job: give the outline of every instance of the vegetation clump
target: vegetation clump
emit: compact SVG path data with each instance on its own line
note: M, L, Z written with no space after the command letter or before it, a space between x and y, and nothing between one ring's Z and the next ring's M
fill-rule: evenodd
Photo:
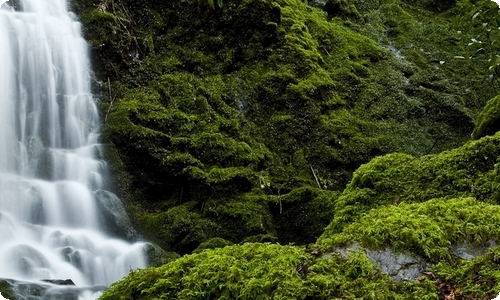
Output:
M434 199L419 203L402 203L382 206L371 210L355 221L344 227L341 233L334 233L328 229L318 240L317 245L324 251L334 251L359 245L361 249L378 250L390 249L396 253L407 253L425 260L428 269L420 273L423 279L435 287L431 288L421 282L410 281L405 283L417 291L418 298L432 291L441 297L452 295L466 299L489 299L497 295L500 287L500 271L497 265L499 248L497 244L500 238L500 205L476 201L472 196L467 198L446 198ZM386 268L394 263L389 259L377 262Z
M472 134L473 139L477 139L487 135L493 135L500 130L500 96L495 96L487 102L485 106L479 115L476 125Z
M478 202L473 198L464 198L444 199L432 199L422 203L401 203L396 205L384 206L370 211L354 222L346 226L340 234L332 234L327 230L318 241L319 245L331 247L358 243L365 248L374 249L382 249L388 246L396 252L402 252L409 251L432 262L451 261L455 258L451 250L452 246L464 244L470 245L483 246L500 241L500 232L497 227L500 222L500 206Z
M352 222L371 209L386 205L404 203L423 202L435 198L441 198L474 197L478 200L498 205L498 189L496 181L498 180L498 160L500 156L499 135L485 137L476 141L472 141L459 148L451 150L435 155L428 155L420 157L415 157L407 154L397 153L381 156L362 166L354 173L353 178L343 193L335 203L335 216L333 222L329 225L327 232L340 232L342 228Z
M436 299L453 295L470 299L482 299L496 295L495 291L500 287L500 270L498 266L498 252L500 247L495 246L500 237L500 206L479 202L473 198L456 198L452 199L435 199L420 203L404 203L382 207L372 210L357 221L345 227L341 233L326 233L318 241L319 248L306 249L302 247L273 244L248 243L207 250L180 258L157 268L134 271L105 292L101 299L130 299L134 298L163 299L317 299L356 299L360 298L379 299ZM409 252L425 259L428 263L428 268L420 274L419 280L395 281L381 270L392 262L380 260L376 263L360 249L381 249L387 247L396 252ZM363 248L342 254L335 252L337 248L358 243ZM481 246L478 253L473 246ZM213 242L219 244L224 241Z

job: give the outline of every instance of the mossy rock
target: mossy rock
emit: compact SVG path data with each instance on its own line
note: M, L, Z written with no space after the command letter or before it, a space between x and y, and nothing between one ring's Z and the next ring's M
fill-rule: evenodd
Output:
M334 203L339 194L331 191L316 188L304 187L306 188L293 189L290 193L273 198L269 203L270 208L273 215L278 240L282 243L297 243L303 245L315 242L318 237L323 233L325 227L330 223L334 216Z
M220 226L209 219L203 217L194 207L197 203L189 202L182 205L173 207L164 212L163 211L142 213L139 223L143 227L139 227L146 233L145 236L155 241L159 241L159 245L165 249L171 249L176 252L181 253L191 252L197 248L200 243L214 237L219 236Z
M453 263L439 263L436 267L436 274L440 277L442 281L447 282L454 287L454 290L458 292L458 296L468 299L493 299L498 296L500 288L500 270L498 262L498 258L500 253L500 247L497 246L491 249L486 253L475 259L471 260L464 259Z
M355 244L364 253L377 253L389 250L401 254L409 254L428 265L420 275L420 280L431 280L436 287L434 291L442 297L453 292L457 296L467 299L487 299L497 296L500 285L500 270L498 266L498 255L500 247L496 246L500 237L500 205L481 202L470 198L445 198L428 200L422 203L404 203L382 206L371 210L355 221L343 228L342 232L337 233L328 228L315 245L327 253L335 253L344 251ZM424 289L414 294L419 299L425 295ZM445 284L450 289L442 289ZM389 258L388 263L394 263ZM423 287L412 286L418 289Z
M373 249L382 249L388 246L398 252L409 251L433 263L441 261L446 262L453 262L456 258L450 249L454 245L465 244L483 246L486 250L489 242L494 244L500 240L500 231L496 229L500 223L500 206L478 202L473 198L460 198L456 199L435 199L420 203L404 203L377 208L372 210L356 221L346 226L339 235L327 229L318 241L318 245L328 248L356 243L366 248Z
M180 257L180 255L174 252L168 252L164 250L159 246L155 244L148 242L144 247L145 256L146 256L148 264L148 266L155 267L157 267L163 265Z
M207 249L209 249L224 248L222 247L233 245L233 243L224 239L220 238L216 237L218 238L213 238L201 243L193 252L194 253L202 252L203 251Z
M354 221L359 216L373 208L385 205L402 203L421 202L440 197L454 198L459 197L474 197L481 201L486 201L492 203L498 203L497 170L500 154L500 135L485 137L476 141L472 141L459 148L434 155L415 157L407 154L397 153L381 156L362 166L354 173L352 180L335 204L335 217L329 228L334 231L341 231L343 227Z
M14 292L11 281L4 279L0 279L0 292L3 297L10 300L14 300L18 299Z
M484 108L478 116L477 123L472 134L473 139L478 139L484 136L493 135L500 130L500 96L496 96L489 100Z

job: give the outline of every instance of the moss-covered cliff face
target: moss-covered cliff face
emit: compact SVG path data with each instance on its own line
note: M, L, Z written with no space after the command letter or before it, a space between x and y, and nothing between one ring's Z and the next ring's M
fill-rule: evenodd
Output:
M109 153L119 188L137 227L147 238L181 253L193 252L201 242L218 237L235 243L243 241L274 241L304 244L314 242L334 216L336 200L358 166L378 155L397 151L419 156L458 146L468 138L474 127L474 117L488 99L495 95L495 84L486 80L488 75L487 61L481 58L469 59L471 49L465 46L478 32L474 10L493 9L489 1L416 1L383 0L374 2L332 0L307 3L297 0L233 0L213 9L203 1L73 0L73 7L80 16L96 62L96 77L102 105L104 138L111 146Z
M500 290L499 248L500 236L498 168L500 153L497 86L490 53L497 54L498 31L485 31L489 17L498 15L498 8L488 0L407 1L403 0L336 0L303 2L295 0L228 0L213 9L206 1L73 0L73 4L82 21L96 61L96 85L102 104L104 136L117 184L136 225L145 237L182 254L194 252L157 268L135 271L104 294L102 299L236 299L464 299L492 299ZM286 246L254 242L292 243L311 246Z

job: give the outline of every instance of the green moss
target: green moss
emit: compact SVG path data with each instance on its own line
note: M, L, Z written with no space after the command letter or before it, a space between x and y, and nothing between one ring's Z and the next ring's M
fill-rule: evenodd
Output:
M337 256L327 259L316 259L299 247L264 244L247 243L240 246L229 246L186 256L159 268L152 268L133 272L126 278L114 284L99 299L130 299L134 298L163 299L322 299L357 299L361 298L376 299L410 299L413 292L419 291L421 299L431 299L437 296L427 283L411 284L394 282L384 275L362 254L356 252L346 259Z
M472 260L461 260L454 263L442 262L436 265L436 273L445 281L452 285L461 297L472 299L492 299L497 296L500 289L500 270L498 266L499 251L499 247L495 247L479 257Z
M330 191L307 187L292 190L290 193L275 197L269 203L271 211L273 214L278 239L283 243L296 243L304 245L314 242L322 233L333 217L334 213L334 202L338 194Z
M243 246L229 246L221 249L209 250L196 254L187 256L157 269L134 272L130 277L116 284L101 297L101 299L128 299L135 294L141 297L171 299L181 298L200 299L214 298L221 299L230 299L238 297L245 299L272 298L277 296L294 298L304 292L290 287L301 287L301 279L294 266L306 257L304 252L297 248L268 245L264 246L257 244L247 244ZM289 271L282 272L283 268Z
M233 245L231 242L221 238L217 237L218 238L213 238L201 243L193 252L194 253L202 252L203 251L207 249L224 248L222 247Z
M0 292L1 294L5 299L14 300L18 299L15 295L13 291L12 286L7 280L0 280Z
M496 96L488 101L486 105L481 112L478 117L477 123L472 134L473 139L477 139L487 135L494 135L498 131L500 131L500 96Z
M148 264L148 266L155 267L157 267L163 265L180 257L178 253L172 252L167 252L162 249L162 248L155 244L149 243L147 243L144 248L144 251L147 258Z
M190 252L196 249L200 243L209 239L220 235L219 231L221 230L219 225L211 220L203 217L195 207L197 203L191 202L173 207L164 212L160 211L146 213L142 213L140 222L142 230L148 234L145 237L160 241L160 246L168 249L172 249L177 252L182 253Z
M466 79L465 75L479 78L487 72L482 64L454 57L467 57L462 41L473 36L465 31L462 35L456 32L465 22L449 24L448 20L471 10L471 3L447 1L411 3L407 1L329 1L321 10L298 0L259 0L231 1L214 10L196 0L178 1L109 1L105 3L83 0L75 4L98 63L97 77L101 79L104 137L117 151L114 162L122 172L117 178L133 220L156 243L183 253L194 250L203 241L217 236L237 243L247 239L264 239L305 244L314 241L335 211L332 204L358 167L380 154L403 152L418 156L451 148L467 139L473 127L474 113L482 104L484 94L491 98L492 88L485 83ZM339 198L336 216L348 215L344 198ZM364 198L372 197L371 191L365 190Z
M428 155L417 158L410 155L397 153L379 157L360 167L354 174L352 180L335 204L335 218L329 226L329 231L340 231L342 227L352 222L359 216L373 208L389 204L397 204L403 202L421 202L440 197L446 197L451 198L468 196L475 197L479 200L497 203L496 190L497 163L500 152L498 145L500 136L496 135L467 143L460 148L444 152L438 155Z
M449 248L453 245L465 244L483 246L492 241L500 241L500 232L497 228L500 221L500 206L477 202L474 198L464 198L462 199L439 199L413 204L402 203L397 205L383 207L372 210L361 218L345 227L341 233L336 235L327 230L318 241L320 245L328 247L355 243L359 243L364 247L372 249L383 249L389 245L394 250L400 252L410 251L433 262L444 261L450 261L453 255Z

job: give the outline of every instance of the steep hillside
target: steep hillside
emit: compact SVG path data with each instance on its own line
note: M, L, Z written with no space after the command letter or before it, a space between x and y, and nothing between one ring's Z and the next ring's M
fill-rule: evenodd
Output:
M383 0L374 2L333 0L307 3L296 0L237 0L211 6L209 1L75 0L73 4L82 21L94 55L96 70L96 90L100 92L104 137L110 146L108 156L113 166L117 184L135 224L145 237L180 253L190 253L203 242L220 237L228 242L259 241L305 244L314 242L335 215L336 199L360 165L379 155L397 151L417 156L435 153L461 145L473 131L475 117L486 101L496 94L496 81L489 81L488 58L480 55L468 58L478 50L468 43L481 33L483 15L474 17L476 11L494 13L491 1L416 1Z

